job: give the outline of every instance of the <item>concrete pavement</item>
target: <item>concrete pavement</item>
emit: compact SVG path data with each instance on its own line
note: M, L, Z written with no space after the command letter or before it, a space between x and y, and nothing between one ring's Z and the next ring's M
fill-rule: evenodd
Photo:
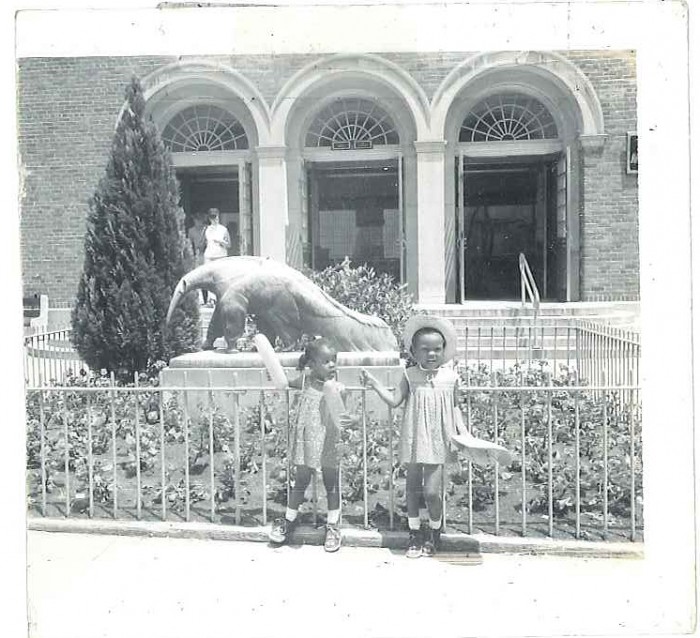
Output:
M272 548L264 543L172 538L131 537L28 531L28 584L30 635L34 638L164 637L269 636L448 636L672 633L683 628L669 625L658 591L666 585L643 558L593 558L483 554L482 564L455 564L433 559L408 560L401 552L384 548L344 547L336 554L326 554L318 545Z

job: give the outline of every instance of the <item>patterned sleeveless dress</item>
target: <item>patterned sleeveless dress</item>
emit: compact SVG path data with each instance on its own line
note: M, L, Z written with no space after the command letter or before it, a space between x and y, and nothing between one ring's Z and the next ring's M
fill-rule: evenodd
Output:
M408 382L409 392L406 402L400 434L399 449L399 461L405 463L442 464L453 459L454 455L450 453L450 437L456 430L454 403L454 394L457 376L450 362L433 371L422 370L418 365L405 369L405 375Z
M322 391L307 383L304 376L301 393L292 415L292 426L290 436L290 444L291 462L296 465L304 465L317 470L323 467L338 467L340 461L338 447L340 439L340 431L331 418ZM340 392L344 392L344 387L339 383Z

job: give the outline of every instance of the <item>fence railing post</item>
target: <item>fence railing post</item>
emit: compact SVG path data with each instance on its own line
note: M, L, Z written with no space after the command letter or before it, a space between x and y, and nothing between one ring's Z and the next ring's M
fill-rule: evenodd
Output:
M265 425L266 411L264 391L261 389L259 406L260 418L261 453L262 492L262 517L263 525L267 525L267 467L266 458L267 454L266 447L266 430ZM260 385L263 386L265 372L261 371L260 376Z
M552 407L551 375L548 370L545 376L546 387L547 425L547 479L548 501L548 536L553 537L553 520L554 514L553 491L553 440Z
M165 449L165 429L164 406L165 398L162 389L159 393L159 418L160 450L160 470L161 492L161 518L164 522L167 517L166 478Z
M210 502L210 519L212 523L215 521L215 489L215 473L214 428L214 407L211 371L210 369L207 374L207 382L208 390L207 394L208 412L209 456ZM263 480L263 495L265 492L265 485Z
M521 419L520 420L521 446L521 534L526 537L527 529L527 493L526 448L526 423L525 412L524 391L519 391L519 402ZM518 374L520 388L524 385L523 371L521 369Z
M619 488L624 490L624 505L627 510L627 494L629 489L629 522L625 511L624 526L629 525L629 539L635 542L639 536L637 521L641 508L637 496L642 494L637 473L640 469L638 451L641 432L638 427L640 414L639 388L635 383L639 350L634 335L615 328L600 328L591 323L573 322L566 340L576 339L577 355L586 360L585 354L607 359L592 378L599 377L598 384L587 383L582 374L583 365L572 372L561 388L548 366L544 366L544 380L537 380L535 386L527 385L527 372L520 366L514 369L515 377L502 376L497 361L481 368L475 385L473 373L465 363L464 378L467 387L460 405L464 408L467 429L477 435L499 443L503 440L506 447L520 443L521 476L510 479L495 462L493 475L489 469L474 474L471 460L462 461L465 473L460 481L455 477L456 501L462 494L467 512L462 511L470 534L483 522L489 527L492 519L496 535L500 534L504 520L510 525L511 519L500 492L500 485L506 483L511 489L522 490L518 497L521 514L513 520L523 536L534 533L529 509L534 488L541 504L547 499L547 535L551 537L568 527L573 533L574 520L562 524L559 516L562 504L558 499L560 481L566 477L566 492L573 495L573 503L569 503L575 514L575 538L587 537L586 510L590 508L587 484L593 471L599 499L598 512L602 507L602 526L598 520L595 526L607 540L618 527L610 513L619 511ZM240 525L244 495L241 489L241 453L250 447L241 448L241 432L240 412L259 401L259 426L262 461L262 525L268 524L267 451L270 418L277 423L277 410L283 407L283 402L271 402L262 375L258 385L215 390L211 372L206 375L206 386L190 387L187 371L183 371L183 387L153 388L141 386L138 375L134 374L134 387L118 388L111 372L108 386L101 388L91 382L73 388L51 387L29 388L30 392L39 392L37 403L30 394L28 409L36 410L30 431L34 435L33 450L40 449L41 493L33 486L39 471L30 472L32 498L38 494L31 510L36 515L39 511L39 497L42 517L50 514L65 496L66 518L86 510L83 500L85 482L88 486L87 504L89 517L109 515L108 506L101 507L105 495L98 468L111 453L112 518L119 515L118 456L123 453L119 448L118 419L133 420L134 440L121 441L135 456L135 472L128 466L129 476L136 476L136 517L148 516L151 494L157 494L158 477L141 470L142 454L156 454L156 448L151 449L150 423L155 423L150 414L153 395L158 395L159 405L161 519L167 520L168 499L166 441L168 419L165 413L167 392L182 400L182 413L174 418L181 419L185 450L184 467L177 467L176 472L184 471L185 520L196 519L201 509L191 509L193 497L190 482L190 436L196 433L196 440L206 446L206 418L198 405L190 405L195 394L206 394L208 410L208 449L210 465L208 475L210 495L204 498L204 508L201 513L208 521L215 522L219 500L216 483L216 390L233 395L234 485L236 497L236 524ZM351 387L352 392L360 391L362 452L361 469L363 512L362 525L368 529L372 515L369 499L374 493L375 474L382 466L369 468L369 417L366 387ZM394 471L394 410L387 406L388 478L381 469L380 484L387 488L382 503L389 505L388 526L393 529L396 522L396 489ZM49 426L59 423L58 438L59 450L58 465L63 460L65 494L51 492L55 459L51 456L57 439ZM536 478L527 464L531 463L532 435L538 436L536 458L545 457L546 474L540 485L529 484ZM441 496L443 507L443 525L447 526L450 476L445 470L442 474ZM474 511L474 498L481 504L482 479L493 497L492 506L483 514ZM620 477L615 469L620 458L620 435L630 438L622 451L628 467ZM508 332L504 330L495 339L496 344L508 349ZM288 461L290 467L289 407L286 408ZM121 504L131 512L135 502L129 497ZM567 457L576 473L565 473ZM111 450L101 451L110 435L111 428ZM53 391L58 394L59 402L47 401ZM391 386L391 374L384 372L386 386ZM283 393L288 407L291 402L288 388ZM572 438L560 439L564 427ZM110 423L101 424L103 412L107 414ZM290 476L288 471L285 482L289 491ZM565 397L564 407L559 405L559 397ZM180 483L177 487L179 498L183 497ZM538 426L531 431L530 419ZM125 402L119 399L118 394L128 397ZM588 467L588 460L593 461L594 469ZM592 443L595 453L587 452ZM537 410L529 411L534 401ZM245 395L249 391L260 395ZM195 430L190 429L194 418ZM554 342L563 341L563 335ZM49 412L57 407L57 413ZM491 338L490 332L483 336Z
M117 452L117 438L116 409L115 404L116 400L115 391L115 376L113 370L110 374L110 388L109 392L110 396L111 434L112 436L112 459L113 471L112 482L113 504L113 518L117 520L118 510L118 502L119 498L118 493Z
M185 520L190 521L190 472L189 439L189 416L188 381L187 370L183 374L184 391L183 389L183 415L182 420L184 444L184 456L185 508Z

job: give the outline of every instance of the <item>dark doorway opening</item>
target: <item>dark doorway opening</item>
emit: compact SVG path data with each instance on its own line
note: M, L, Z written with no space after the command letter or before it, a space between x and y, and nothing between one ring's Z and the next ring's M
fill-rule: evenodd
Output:
M461 238L458 260L462 290L462 299L503 300L515 300L521 297L519 255L524 254L529 264L542 299L556 299L559 295L562 261L557 241L557 160L550 158L516 164L468 164L463 167L463 205L458 212L457 225Z
M231 241L230 256L239 254L240 239L239 188L238 171L227 167L223 169L211 168L205 169L201 168L182 170L177 171L177 177L180 183L181 198L180 203L186 214L186 231L194 224L194 216L199 213L205 215L210 208L218 208L220 212L220 222L228 228Z
M363 162L312 163L308 165L309 205L309 244L311 248L310 263L313 269L320 270L339 263L348 257L355 266L366 264L377 272L390 274L397 281L401 281L402 259L402 220L399 192L399 160L382 160Z

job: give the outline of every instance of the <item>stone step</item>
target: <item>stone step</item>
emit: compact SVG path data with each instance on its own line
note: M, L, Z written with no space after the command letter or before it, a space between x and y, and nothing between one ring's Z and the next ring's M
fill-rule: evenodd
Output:
M498 302L498 305L475 307L467 304L421 305L417 306L418 312L427 312L446 317L452 322L462 338L466 328L470 329L470 340L481 328L481 339L490 339L491 328L501 335L504 326L508 333L514 334L515 328L520 328L526 335L530 332L548 336L553 335L556 326L558 336L563 338L567 331L567 326L573 326L575 320L591 321L634 333L639 333L639 304L635 302L593 302L582 305L572 304L551 304L542 306L542 311L534 324L531 309L522 310L520 304L506 305L511 302ZM203 335L205 334L213 312L212 307L200 307L200 313Z
M424 311L450 317L471 317L475 316L488 317L513 317L532 316L533 312L532 306L528 303L524 308L520 301L496 301L492 302L466 302L462 304L419 304L415 307L420 311ZM639 302L595 302L541 303L539 311L539 317L558 316L582 317L589 316L605 316L614 315L619 313L635 315L639 314Z

